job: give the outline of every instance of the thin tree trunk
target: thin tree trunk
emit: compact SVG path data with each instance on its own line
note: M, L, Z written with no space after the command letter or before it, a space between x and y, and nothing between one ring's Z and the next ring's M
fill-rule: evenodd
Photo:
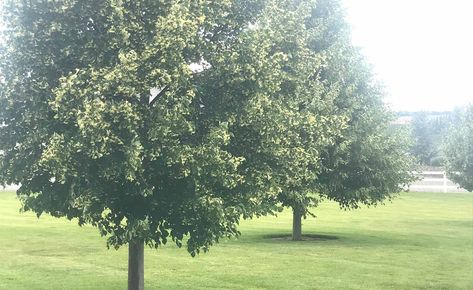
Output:
M128 290L144 290L144 245L143 241L129 242L129 248L128 271Z
M302 239L302 215L299 209L293 208L293 232L292 237L293 241L301 241Z

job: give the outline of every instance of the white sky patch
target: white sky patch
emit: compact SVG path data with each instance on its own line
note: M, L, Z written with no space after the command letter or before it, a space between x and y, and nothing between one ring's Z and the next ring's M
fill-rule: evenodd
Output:
M162 88L151 88L150 91L149 100L149 104L151 104L156 97L161 93L164 88L164 87Z
M200 62L196 63L192 63L188 66L192 72L193 73L198 73L203 71L211 67L210 63L202 59ZM149 103L151 104L156 97L162 92L165 87L159 88L155 87L150 89L149 94L150 92L149 99Z
M189 66L189 67L193 73L198 72L199 72L203 71L203 67L198 63L191 63Z
M387 93L386 101L396 110L406 110L411 111L424 110L444 111L473 102L473 90L471 85L473 62L473 43L471 35L473 35L473 1L469 0L355 0L343 0L347 14L347 20L351 25L354 44L362 48L364 54L373 66L377 78L385 85Z
M193 73L198 73L203 71L211 67L210 63L209 63L203 59L196 63L191 63L189 66L189 67Z

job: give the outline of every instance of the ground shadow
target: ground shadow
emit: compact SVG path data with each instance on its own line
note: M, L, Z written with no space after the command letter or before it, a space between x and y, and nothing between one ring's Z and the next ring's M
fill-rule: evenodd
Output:
M335 240L339 239L339 237L331 235L313 234L306 234L302 235L302 242L307 241L322 241ZM292 241L292 235L290 234L269 234L271 235L267 235L263 236L263 239L267 240L280 241Z

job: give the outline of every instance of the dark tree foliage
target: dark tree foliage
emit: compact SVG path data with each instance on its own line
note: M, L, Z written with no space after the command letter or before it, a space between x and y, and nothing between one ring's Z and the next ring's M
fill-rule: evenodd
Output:
M257 186L252 187L251 193L235 189L244 181L237 169L245 159L228 151L227 146L231 138L228 128L233 118L230 114L222 114L216 118L209 117L209 112L222 110L218 107L205 106L199 96L202 92L189 65L205 59L211 61L234 43L250 22L254 22L262 6L262 1L225 1L221 2L189 1L5 1L5 16L9 29L4 35L6 41L1 56L2 89L1 94L1 182L21 184L18 194L26 210L34 211L39 214L45 212L57 217L78 218L80 224L88 223L98 227L103 235L109 235L108 244L117 247L137 239L156 247L171 238L179 245L186 234L188 249L194 255L201 247L205 249L220 237L237 234L236 226L240 215L250 216L257 211L252 202ZM149 96L152 89L162 92L157 96Z
M30 1L8 0L3 2L4 20L7 25L0 53L0 178L1 184L22 184L17 193L25 210L78 220L80 225L87 224L94 225L114 248L130 243L130 289L142 289L143 243L156 248L170 240L180 247L186 241L188 251L193 255L207 249L221 238L239 235L237 226L240 219L275 211L270 187L262 177L266 172L244 170L251 161L233 143L247 143L243 136L254 134L237 121L244 116L255 116L253 104L269 98L266 87L274 88L283 57L267 60L256 46L257 33L251 27L266 4L261 0L203 1L136 0L36 0ZM237 60L234 72L248 89L261 90L262 94L249 98L242 98L242 88L227 96L219 96L205 91L214 71L206 68ZM233 131L244 132L239 134L237 142ZM270 104L261 103L264 110Z

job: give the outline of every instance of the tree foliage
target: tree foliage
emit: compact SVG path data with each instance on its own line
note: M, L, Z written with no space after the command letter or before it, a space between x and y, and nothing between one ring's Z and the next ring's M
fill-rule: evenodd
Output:
M463 113L459 121L454 124L451 129L451 132L446 140L444 145L445 163L447 173L450 178L468 191L473 191L473 106L469 106Z
M313 39L325 40L325 36L320 35L323 23L309 23L317 5L315 1L288 1L269 1L253 29L255 33L243 47L256 50L261 57L270 61L249 60L249 63L265 66L258 69L255 75L260 76L266 71L273 71L269 86L256 86L248 87L248 82L237 75L250 75L250 72L239 73L240 60L236 60L237 64L225 63L220 67L213 65L215 72L212 80L205 82L213 87L205 90L220 96L238 93L251 100L250 107L240 114L237 122L241 129L233 131L235 143L230 144L231 148L243 155L248 162L241 168L253 177L269 186L273 203L279 203L283 206L296 207L302 204L304 208L315 204L316 200L312 197L317 184L317 176L321 171L321 150L332 144L346 125L346 118L336 110L334 102L338 95L339 84L330 83L321 76L321 72L328 64L328 58L337 58L336 51L325 50L322 43L316 42L321 48L317 51L309 45ZM252 51L246 51L243 55L253 55ZM223 99L230 106L238 105ZM225 85L225 80L231 82ZM266 81L260 78L259 82Z
M117 0L97 1L11 1L5 3L5 18L8 25L0 61L1 74L0 147L1 151L0 182L21 184L18 194L25 209L58 217L77 218L80 224L90 224L99 228L102 235L106 235L110 246L118 247L137 239L156 247L170 239L180 246L187 235L187 249L193 255L201 249L205 250L221 237L238 235L238 219L275 210L268 201L271 190L257 169L247 173L244 168L250 168L248 157L237 150L236 142L246 143L245 135L247 131L241 116L246 115L249 124L257 114L257 102L264 111L270 105L263 102L271 91L277 91L279 67L284 57L275 53L269 60L256 46L257 33L249 28L263 8L263 1L121 1ZM236 78L224 82L242 82L250 90L260 90L262 94L254 98L244 98L240 87L230 95L213 94L207 91L213 75L228 63L235 63L235 67L227 67ZM196 73L189 65L205 61L212 67ZM267 116L261 116L261 122L268 122Z
M204 76L212 78L205 81L207 98L213 98L212 105L222 101L229 106L240 106L230 98L221 98L238 94L243 98L251 100L251 108L239 113L232 130L235 137L229 145L232 151L244 156L247 162L240 168L252 177L269 186L268 197L286 207L290 207L296 212L295 219L310 214L309 209L325 198L337 201L343 208L356 208L360 204L375 205L393 197L415 179L412 172L415 168L414 159L408 154L409 142L405 131L391 125L393 117L382 101L383 92L374 81L369 68L358 50L350 44L348 27L343 20L343 10L339 2L331 0L307 1L268 1L260 17L251 29L253 33L243 40L243 52L239 53L245 59L229 58L220 64L212 62L212 73ZM263 86L249 86L250 82L240 76L261 75L272 70L271 78L258 80Z
M321 199L336 200L342 208L357 208L360 204L375 205L393 197L416 178L412 172L415 168L414 159L409 154L409 141L405 131L392 125L393 117L382 101L383 92L374 81L370 70L357 48L351 46L349 30L343 19L343 10L339 1L321 0L313 3L294 1L295 6L285 3L280 3L279 10L273 10L270 19L284 19L281 26L274 25L276 31L283 31L284 37L275 43L290 55L298 55L295 51L320 59L320 63L312 73L306 73L306 80L318 88L308 91L307 95L297 95L290 82L285 84L290 90L281 90L281 94L291 98L316 102L317 106L308 106L302 101L298 105L326 123L332 118L336 118L338 126L333 125L316 133L314 138L304 133L297 135L305 155L298 160L296 152L291 152L284 157L283 162L274 162L273 173L279 175L280 192L278 198L282 205L292 207L295 220L310 213L310 208L317 205ZM291 58L292 65L310 62L304 58ZM286 23L298 23L299 32L294 33ZM283 11L284 16L278 15L278 11ZM292 11L286 7L296 7ZM273 155L269 155L273 158L280 158ZM301 87L311 88L303 84Z
M402 141L389 125L390 117L381 100L382 95L358 51L351 46L340 3L335 0L235 0L213 1L92 0L26 1L6 0L5 19L8 25L0 57L1 88L0 105L0 182L21 184L18 194L25 210L65 217L96 226L114 248L138 240L157 247L171 239L180 247L187 235L187 250L194 255L225 236L236 236L239 219L276 211L278 203L291 207L303 215L322 198L336 199L343 207L356 207L359 203L376 204L391 196L411 180L410 161Z
M339 62L345 58L345 63L335 64L329 67L336 69L329 74L343 83L336 105L349 121L341 137L337 139L334 145L330 146L323 151L323 173L319 176L320 192L322 197L337 201L342 208L357 208L360 204L369 205L375 205L393 197L406 188L416 178L413 172L417 169L415 159L409 152L411 142L406 130L392 124L394 117L390 111L384 105L382 100L383 92L374 81L369 68L357 50L353 48L346 48L345 56L335 61Z

